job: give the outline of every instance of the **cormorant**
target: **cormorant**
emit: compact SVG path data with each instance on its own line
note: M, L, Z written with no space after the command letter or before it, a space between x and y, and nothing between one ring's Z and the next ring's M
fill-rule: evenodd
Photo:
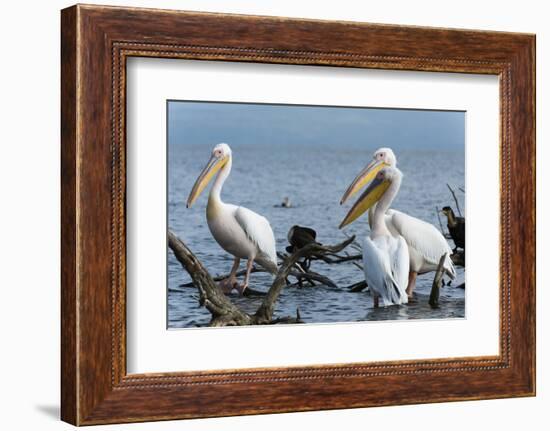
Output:
M461 248L465 250L465 217L456 217L451 207L447 206L440 211L447 217L447 226L450 234L455 244L455 253L457 248Z

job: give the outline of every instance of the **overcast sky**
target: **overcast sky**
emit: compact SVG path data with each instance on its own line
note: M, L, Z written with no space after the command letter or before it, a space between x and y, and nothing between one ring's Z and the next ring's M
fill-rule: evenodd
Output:
M464 150L465 130L465 113L453 111L430 111L414 110L283 105L168 101L170 145L193 144L206 144L210 146L220 142L231 144L256 145L285 143L295 145L305 144L330 145L336 147L341 145L378 147L387 146L399 150L410 148Z

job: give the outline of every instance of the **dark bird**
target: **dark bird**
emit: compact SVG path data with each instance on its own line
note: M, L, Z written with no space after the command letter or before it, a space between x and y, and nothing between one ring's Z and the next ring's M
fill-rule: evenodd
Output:
M456 217L451 207L447 206L442 208L441 212L447 217L447 225L450 235L453 240L455 244L455 253L457 248L461 248L465 250L465 217Z
M287 238L290 245L285 248L288 253L293 253L298 250L312 243L317 243L316 238L316 231L310 228L294 225L290 229L287 235Z
M292 208L292 204L290 198L288 197L284 197L282 202L281 203L281 204L274 205L274 207L279 208Z

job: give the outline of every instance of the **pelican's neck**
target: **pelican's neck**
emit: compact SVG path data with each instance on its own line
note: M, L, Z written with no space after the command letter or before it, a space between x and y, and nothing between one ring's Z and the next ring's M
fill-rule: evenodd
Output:
M373 224L374 216L378 203L376 203L368 209L368 220L369 226L372 231L373 227ZM393 168L397 169L396 163L395 156L389 160L386 160L386 163ZM401 181L401 179L402 175L399 175L400 177L399 181ZM385 213L389 207L389 204L388 207L384 213L385 215Z
M221 197L221 193L223 185L230 173L232 164L232 158L230 155L228 160L225 164L220 170L216 177L213 185L210 192L208 202L207 208L211 206L216 206L222 203Z
M369 223L371 226L371 232L373 236L382 235L390 235L390 233L385 222L385 214L390 207L399 190L402 179L402 175L400 171L397 171L393 177L390 185L378 202L377 202L373 211L369 213Z
M373 225L374 215L377 204L376 203L368 209L368 221L370 229L372 230Z

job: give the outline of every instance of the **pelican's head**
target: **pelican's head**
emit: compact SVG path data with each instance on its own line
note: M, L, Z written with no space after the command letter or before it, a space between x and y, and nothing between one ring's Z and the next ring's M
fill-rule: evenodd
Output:
M348 198L352 196L372 180L381 169L387 166L395 167L397 163L394 152L389 148L382 147L376 150L370 163L360 172L347 189L341 199L340 204L343 204Z
M367 188L355 203L339 226L340 229L354 221L370 208L377 202L379 201L393 181L402 175L398 169L394 167L385 165L387 166L380 167L374 176L374 178Z
M197 179L189 195L187 202L187 208L190 208L214 176L231 158L231 148L225 143L220 143L213 148L210 159Z
M374 155L373 156L373 160L380 160L390 166L394 167L398 164L397 163L396 157L392 149L387 147L382 147L375 151Z

